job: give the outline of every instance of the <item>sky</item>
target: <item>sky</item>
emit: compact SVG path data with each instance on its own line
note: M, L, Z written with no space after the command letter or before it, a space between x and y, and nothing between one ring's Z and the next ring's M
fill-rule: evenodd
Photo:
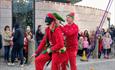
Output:
M105 10L109 1L110 0L83 0L80 2L75 4L78 5L87 6L97 8L104 10ZM113 0L111 7L109 11L111 14L111 22L110 20L111 24L114 24L115 26L115 0Z

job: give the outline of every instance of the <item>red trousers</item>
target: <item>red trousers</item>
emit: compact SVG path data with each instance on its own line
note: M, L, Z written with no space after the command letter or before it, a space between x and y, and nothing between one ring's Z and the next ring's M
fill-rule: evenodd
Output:
M70 63L71 70L77 70L76 60L77 50L73 50L69 49L67 50L68 58L68 59ZM62 64L61 67L62 65L62 70L67 70L66 65L67 67L67 64L68 60L67 62Z
M60 70L60 68L62 61L63 57L62 56L66 54L59 54L55 53L57 54L52 54L52 58L48 55L48 53L44 54L42 54L37 57L36 56L35 63L36 70L43 70L44 68L44 64L45 66L46 62L52 59L52 60L51 70ZM61 56L62 59L60 59Z

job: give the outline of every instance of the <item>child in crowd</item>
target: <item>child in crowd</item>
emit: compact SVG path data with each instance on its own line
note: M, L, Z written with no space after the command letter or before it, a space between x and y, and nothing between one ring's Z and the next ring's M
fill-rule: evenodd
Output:
M110 45L112 44L112 40L110 35L108 31L104 36L103 38L103 42L104 54L104 58L109 59L109 55L111 51L111 49Z
M83 40L84 40L82 36L80 36L79 41L79 46L78 55L81 56L82 56L83 50Z
M98 58L101 58L101 54L103 49L103 44L102 43L103 39L102 41L102 35L99 35L98 38Z
M89 38L90 40L90 45L89 46L87 58L88 58L92 55L95 48L95 31L91 31L90 34Z
M88 38L86 37L84 37L83 44L83 51L87 52L86 53L86 55L87 57L89 45Z

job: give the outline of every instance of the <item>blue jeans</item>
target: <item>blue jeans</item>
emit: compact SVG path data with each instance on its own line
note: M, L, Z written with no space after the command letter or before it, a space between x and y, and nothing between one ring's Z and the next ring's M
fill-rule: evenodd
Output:
M17 55L18 52L18 56L21 62L19 63L22 64L23 64L23 48L20 48L24 45L14 45L11 52L11 61L13 64Z
M9 57L10 49L10 45L8 46L4 46L4 60L8 62L9 62Z

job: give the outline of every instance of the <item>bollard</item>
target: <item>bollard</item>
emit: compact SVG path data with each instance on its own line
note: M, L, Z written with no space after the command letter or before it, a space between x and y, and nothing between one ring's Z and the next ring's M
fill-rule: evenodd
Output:
M83 50L83 54L81 59L79 60L84 61L88 61L86 54L85 50L84 52Z

